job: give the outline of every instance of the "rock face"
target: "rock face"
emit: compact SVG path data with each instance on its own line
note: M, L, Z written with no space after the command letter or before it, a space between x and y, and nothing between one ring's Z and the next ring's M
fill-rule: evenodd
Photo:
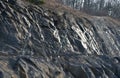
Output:
M120 23L110 18L106 17L86 17L88 16L77 17L74 15L68 12L64 11L56 11L40 6L33 5L26 2L26 3L20 0L14 1L16 0L1 0L0 3L0 78L120 78Z

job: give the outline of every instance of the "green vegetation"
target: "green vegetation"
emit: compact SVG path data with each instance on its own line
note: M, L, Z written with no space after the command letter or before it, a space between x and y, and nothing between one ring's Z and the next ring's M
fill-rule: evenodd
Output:
M46 2L43 0L27 0L30 2L36 4L44 4Z

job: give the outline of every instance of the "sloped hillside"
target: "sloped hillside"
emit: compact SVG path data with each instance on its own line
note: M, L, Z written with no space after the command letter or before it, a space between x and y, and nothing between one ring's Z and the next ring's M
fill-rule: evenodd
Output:
M26 1L22 0L1 0L0 3L0 78L120 78L120 24L119 22L109 17L101 17L91 16L84 14L83 14L57 3L53 5L52 3L46 2L46 4L40 5L35 5Z

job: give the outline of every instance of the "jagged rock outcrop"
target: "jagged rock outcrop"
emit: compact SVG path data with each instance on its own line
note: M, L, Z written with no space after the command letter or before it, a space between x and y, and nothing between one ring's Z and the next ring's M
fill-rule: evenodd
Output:
M84 16L77 16L64 10L65 11L58 11L43 7L44 6L34 5L29 3L25 1L17 0L1 0L0 3L0 60L0 78L120 78L120 56L119 58L120 52L120 23L108 17Z

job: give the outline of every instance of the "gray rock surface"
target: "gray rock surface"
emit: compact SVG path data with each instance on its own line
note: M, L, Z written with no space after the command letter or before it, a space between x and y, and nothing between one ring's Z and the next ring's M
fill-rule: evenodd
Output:
M33 5L28 3L25 4L23 1L17 0L18 1L12 0L0 0L0 78L120 78L120 23L110 18L106 17L94 17L96 16L90 17L84 16L80 17L76 17L75 15L65 11L56 11L40 6Z

